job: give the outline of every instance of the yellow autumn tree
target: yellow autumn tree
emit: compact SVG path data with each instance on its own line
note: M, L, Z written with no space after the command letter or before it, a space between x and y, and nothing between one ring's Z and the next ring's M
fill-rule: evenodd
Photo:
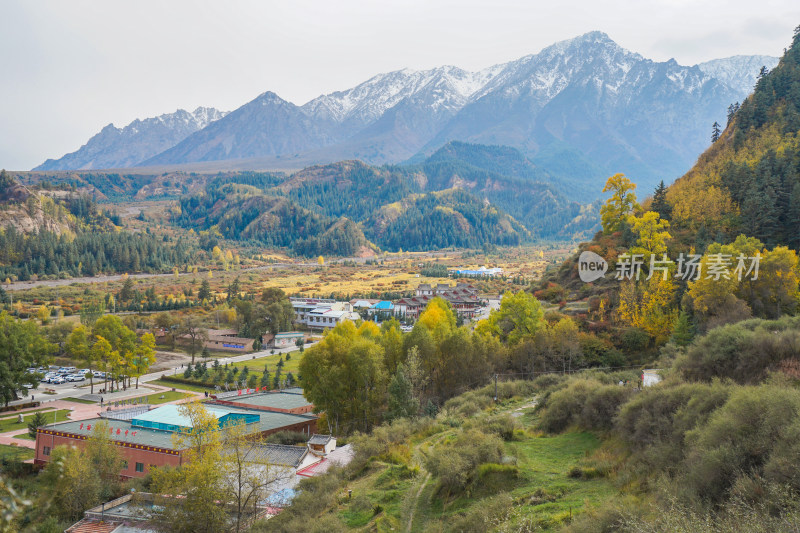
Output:
M633 192L636 187L624 174L619 173L609 177L602 191L605 193L610 192L611 196L600 209L602 227L604 233L609 234L619 230L624 222L637 206L635 193Z
M630 252L632 254L644 254L645 260L649 260L650 255L660 256L667 251L667 240L673 238L667 230L669 223L667 220L661 219L659 213L652 211L644 213L641 217L630 216L628 220L632 230L637 236L637 242Z
M678 315L678 308L674 305L675 287L671 274L665 278L660 275L654 275L648 280L635 281L631 280L623 283L620 292L617 314L621 323L641 329L649 334L658 345L667 341L672 332L673 326Z

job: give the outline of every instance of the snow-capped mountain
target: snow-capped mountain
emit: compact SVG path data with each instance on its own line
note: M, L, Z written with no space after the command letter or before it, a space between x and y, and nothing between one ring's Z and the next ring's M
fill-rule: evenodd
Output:
M298 106L267 92L224 117L175 141L173 145L130 164L145 166L236 160L238 167L266 168L277 156L318 163L357 158L373 164L395 163L429 154L450 141L508 145L521 149L526 156L555 176L595 182L614 172L626 172L645 186L662 179L669 180L683 173L709 143L711 123L725 120L727 105L745 99L762 64L769 66L777 60L761 56L729 58L686 67L673 61L655 62L620 47L603 32L592 32L544 48L541 52L472 73L450 65L423 71L406 69L378 75L353 88L324 95Z
M175 112L141 120L137 119L121 129L110 123L78 150L65 155L57 160L49 159L33 170L60 170L122 168L130 167L173 146L194 132L202 129L228 114L213 108L199 107L192 112L180 109Z
M777 65L779 58L770 56L758 55L749 56L739 55L726 58L712 60L696 65L705 73L721 81L745 94L749 94L754 88L759 71L763 65L771 70Z

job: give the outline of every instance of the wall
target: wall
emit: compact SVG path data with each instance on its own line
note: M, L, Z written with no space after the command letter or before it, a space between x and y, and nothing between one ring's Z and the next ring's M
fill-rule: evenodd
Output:
M122 458L128 462L128 468L120 472L122 477L143 477L148 473L150 465L161 466L180 466L182 459L181 452L173 450L161 450L157 448L140 445L132 445L126 442L126 445L118 445ZM37 431L35 464L42 466L49 462L50 456L44 455L44 446L50 447L51 453L54 448L61 445L74 446L81 448L86 444L86 437L81 435L59 434L53 430L41 430ZM144 472L135 472L135 465L138 461L144 464Z

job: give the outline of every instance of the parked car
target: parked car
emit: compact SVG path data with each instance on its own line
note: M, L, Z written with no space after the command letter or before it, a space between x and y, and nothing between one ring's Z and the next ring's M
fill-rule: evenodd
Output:
M103 378L105 377L105 373L100 371L93 371L93 373L92 373L94 378Z
M52 384L62 384L66 382L65 379L61 376L55 376L50 379L49 383Z
M65 379L70 382L84 381L85 379L84 375L80 374L68 374Z
M29 383L25 383L23 386L27 389L32 389L36 388L35 386Z
M69 366L71 367L63 367L59 368L58 373L64 375L70 374L74 373L77 369L73 366Z
M51 372L47 372L40 380L42 382L49 382L50 379L56 376L57 375Z

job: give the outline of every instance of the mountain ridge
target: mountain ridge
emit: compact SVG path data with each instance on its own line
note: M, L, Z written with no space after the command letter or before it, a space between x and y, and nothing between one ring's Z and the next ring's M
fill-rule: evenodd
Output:
M282 162L293 160L323 164L346 159L360 159L369 164L393 164L408 160L422 160L449 141L512 146L551 174L592 183L616 170L640 176L645 184L682 175L707 145L711 123L724 120L726 106L746 97L745 88L755 80L754 64L765 61L765 56L735 56L686 67L673 60L658 63L621 47L603 32L595 31L545 47L540 52L474 72L447 65L425 70L405 69L379 74L351 88L321 95L298 106L268 91L202 129L192 132L168 149L136 163L138 167L198 169L205 163L214 168L284 167Z

